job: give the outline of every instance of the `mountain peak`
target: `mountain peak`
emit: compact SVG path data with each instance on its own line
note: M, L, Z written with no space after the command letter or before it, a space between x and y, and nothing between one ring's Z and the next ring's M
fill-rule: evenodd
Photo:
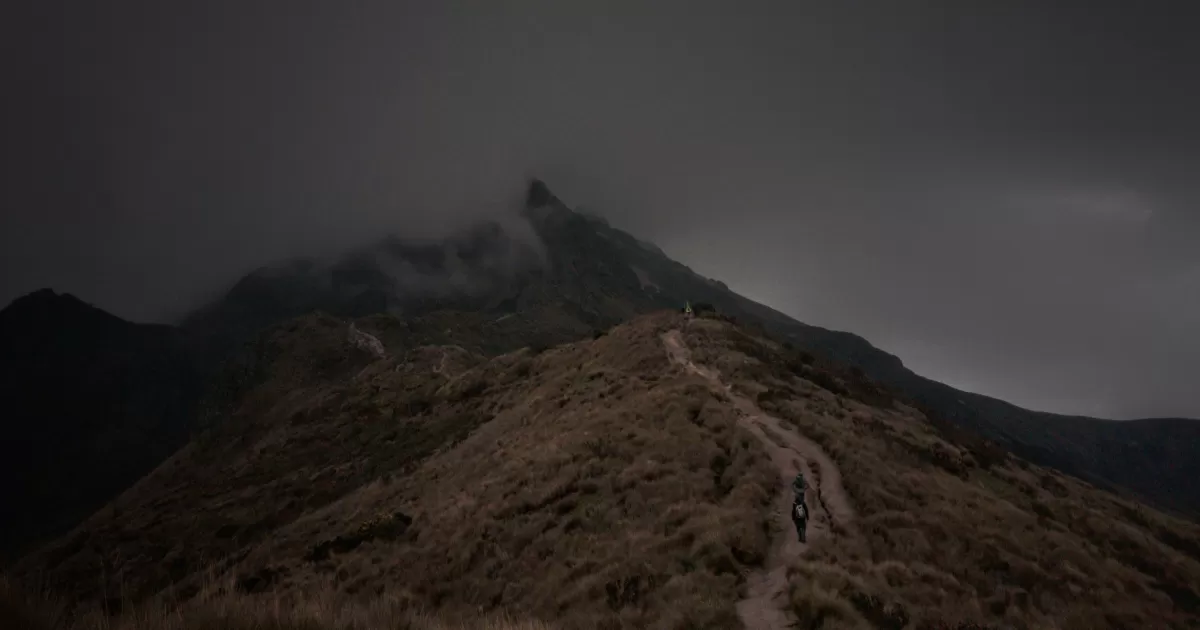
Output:
M541 179L533 178L529 185L526 198L526 206L531 209L541 208L551 202L554 197L547 185Z
M0 445L0 478L23 480L9 487L0 510L0 565L32 544L65 532L147 472L188 439L191 411L204 386L190 347L175 329L164 325L131 323L71 295L44 288L21 297L0 311L0 407L5 438Z
M36 290L15 299L5 310L9 308L28 308L33 305L58 303L62 304L71 303L85 304L80 299L69 293L59 293L48 287Z
M80 318L120 321L119 319L69 293L59 293L50 288L43 288L17 298L0 312L0 317L6 322L25 322L31 324L42 324Z

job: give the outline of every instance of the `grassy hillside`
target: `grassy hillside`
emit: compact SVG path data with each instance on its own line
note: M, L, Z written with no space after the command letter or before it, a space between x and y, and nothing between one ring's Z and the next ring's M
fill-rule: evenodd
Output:
M766 499L773 480L756 456L757 443L738 431L731 410L669 366L656 335L674 315L636 321L598 338L540 352L524 350L487 360L456 347L425 347L377 360L345 342L348 324L326 317L309 317L276 329L271 346L288 349L266 368L266 378L244 395L235 416L180 452L67 538L21 563L20 573L74 599L120 606L121 599L188 598L215 576L232 580L243 594L302 595L333 585L342 593L367 597L386 595L441 609L515 610L575 627L591 627L607 619L627 627L732 624L741 570L761 560L766 544Z
M549 630L555 626L538 622L518 621L503 615L451 615L421 612L401 602L382 598L371 602L356 601L330 589L301 600L277 598L267 600L238 593L226 585L211 584L205 592L186 602L169 603L153 602L140 605L114 615L100 607L74 611L55 598L37 595L8 581L0 580L0 626L8 630L361 630L381 628L392 630Z
M946 628L950 627L1189 628L1200 625L1200 527L1015 457L951 425L936 426L915 410L855 385L852 374L821 388L827 377L798 361L797 353L726 326L690 327L688 342L701 350L696 358L723 371L738 389L796 430L821 444L838 466L860 516L854 528L820 543L791 567L792 604L801 622L823 627Z
M822 523L808 546L787 557L787 612L805 627L963 628L978 627L1197 627L1200 533L1196 526L1016 458L950 424L934 423L861 375L768 340L751 327L662 313L635 319L585 341L487 358L464 347L384 344L382 358L356 343L350 322L326 316L306 317L275 328L265 337L259 375L238 398L237 411L66 537L20 563L17 577L81 603L83 613L103 606L130 620L181 601L192 607L175 618L204 619L204 605L302 618L312 601L338 602L359 611L386 605L397 614L428 610L444 615L513 615L566 628L738 628L739 604L792 532L773 502L786 487L760 434L746 429L746 404L819 443L838 470L857 517L851 522ZM710 369L729 391L671 361L663 340L677 329L696 363ZM385 337L388 327L368 318L355 327ZM304 627L343 627L326 615ZM211 584L228 585L214 601ZM820 468L816 487L831 470Z

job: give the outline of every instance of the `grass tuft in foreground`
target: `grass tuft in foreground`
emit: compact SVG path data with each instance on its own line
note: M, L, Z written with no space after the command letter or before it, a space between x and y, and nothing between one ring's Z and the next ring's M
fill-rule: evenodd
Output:
M229 588L211 588L192 600L181 604L150 601L111 615L100 606L73 609L49 597L33 594L18 587L6 579L0 579L0 628L10 630L384 630L548 630L554 626L535 621L517 621L504 614L482 616L427 613L413 607L409 598L379 596L368 601L351 599L331 588L304 599L239 594Z

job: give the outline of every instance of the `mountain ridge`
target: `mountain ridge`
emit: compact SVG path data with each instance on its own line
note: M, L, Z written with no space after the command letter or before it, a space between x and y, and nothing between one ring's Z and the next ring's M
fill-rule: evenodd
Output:
M0 446L0 475L7 480L0 503L0 563L29 545L62 534L150 470L187 440L191 432L190 410L200 397L202 376L190 342L171 326L126 322L71 295L41 290L18 299L0 312L0 400L5 438Z
M975 432L1038 464L1056 468L1106 488L1125 492L1195 519L1200 513L1200 489L1190 481L1200 475L1200 423L1186 419L1102 420L1029 411L994 398L962 391L912 373L899 357L877 348L860 335L804 324L779 311L736 294L718 280L702 277L652 244L571 209L539 181L532 182L521 215L527 219L537 242L509 232L498 223L484 223L441 241L413 241L390 235L333 262L299 259L260 269L240 279L223 297L190 314L179 327L147 327L176 338L196 376L184 387L191 414L174 414L190 431L214 423L231 413L238 395L252 387L260 362L254 340L259 331L317 310L335 317L370 318L373 333L393 348L427 344L461 344L489 357L525 347L548 347L596 334L640 314L681 307L684 302L707 303L740 322L760 326L778 340L837 364L852 368L908 400L932 418ZM167 447L150 449L160 458L182 444L188 431L172 432ZM101 312L71 297L71 313ZM20 298L4 312L16 312L42 298ZM86 504L101 504L122 488L111 488ZM105 313L101 321L123 321ZM59 487L73 485L69 478L58 481Z
M437 612L513 613L566 629L726 627L773 630L787 623L816 628L1194 627L1200 620L1200 528L942 428L862 377L765 337L761 328L706 311L694 318L661 309L564 345L484 355L452 343L451 314L428 315L425 324L383 315L346 319L314 313L274 325L262 334L263 375L237 397L234 411L73 531L22 560L14 571L86 606L102 604L140 619L142 604L195 601L216 581L224 590L215 610L299 610L307 601L337 597ZM797 544L789 513L791 476L806 470L812 519L807 542ZM514 330L535 330L542 319L520 312L498 323L530 318Z

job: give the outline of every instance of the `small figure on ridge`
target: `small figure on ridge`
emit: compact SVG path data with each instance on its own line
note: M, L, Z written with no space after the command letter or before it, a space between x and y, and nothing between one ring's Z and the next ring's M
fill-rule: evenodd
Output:
M794 498L791 510L791 517L797 530L798 537L800 542L806 542L806 529L808 517L808 512L805 500L806 488L806 483L802 473L798 473L793 481L792 486Z

